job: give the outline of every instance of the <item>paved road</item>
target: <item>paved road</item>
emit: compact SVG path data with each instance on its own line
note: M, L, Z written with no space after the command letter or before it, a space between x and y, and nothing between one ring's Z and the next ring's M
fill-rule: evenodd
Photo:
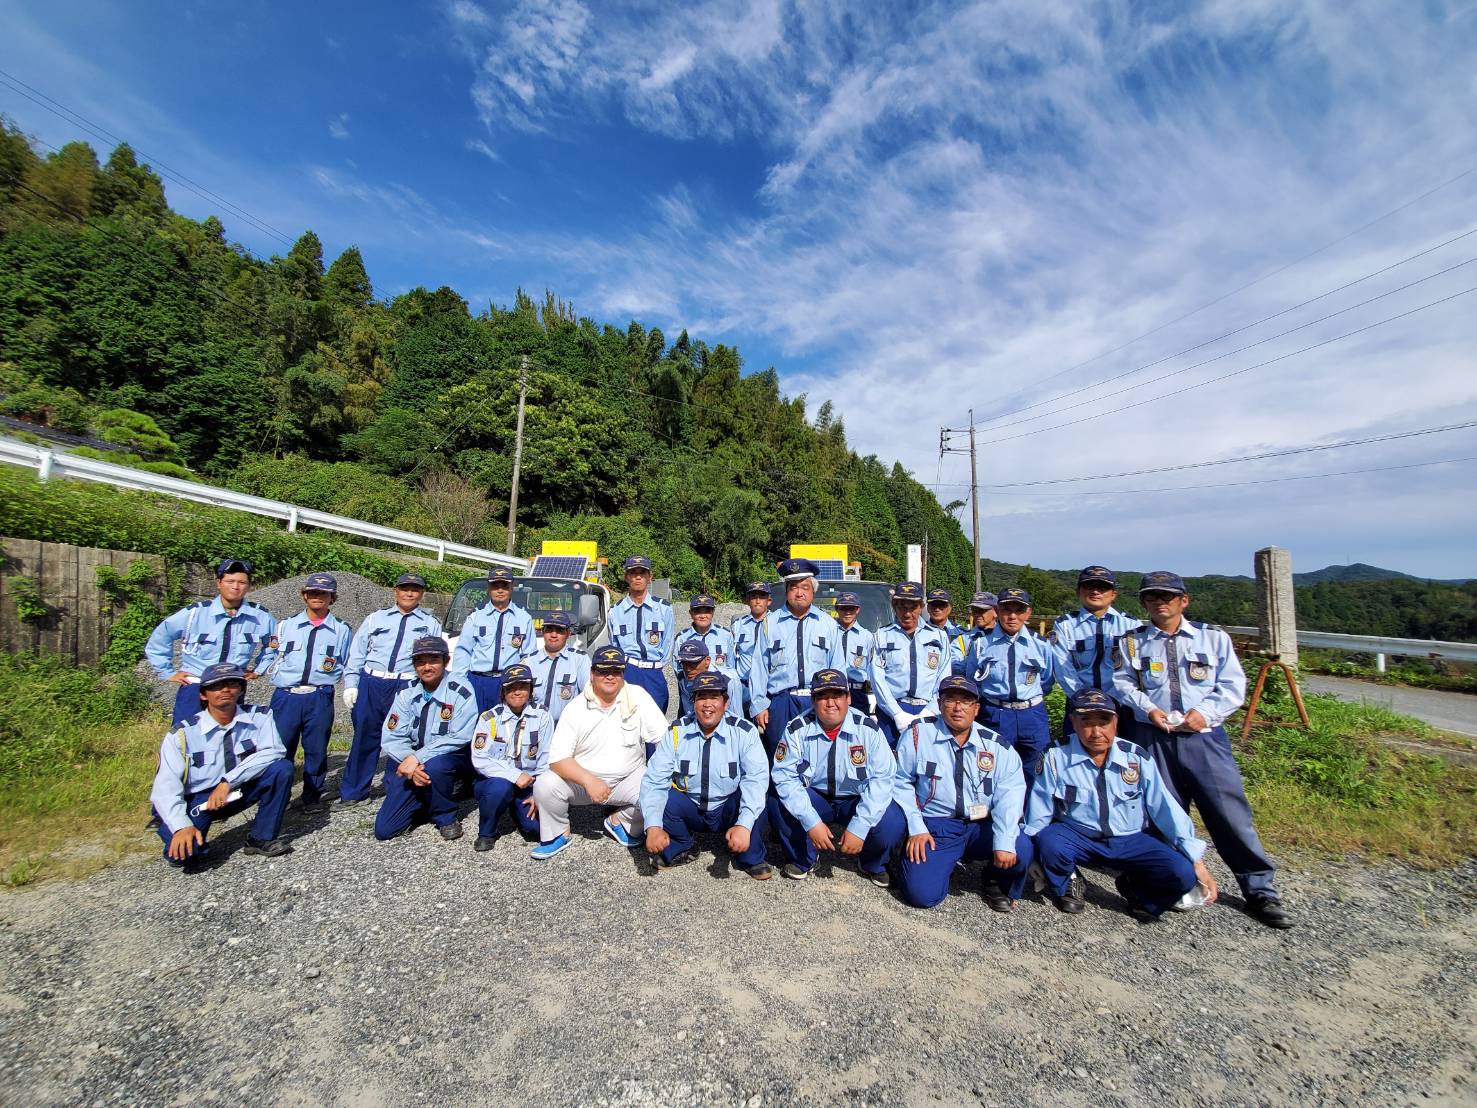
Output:
M1425 721L1438 729L1477 737L1477 696L1470 694L1385 685L1353 679L1320 675L1305 675L1304 686L1308 692L1331 693L1351 702L1367 701Z

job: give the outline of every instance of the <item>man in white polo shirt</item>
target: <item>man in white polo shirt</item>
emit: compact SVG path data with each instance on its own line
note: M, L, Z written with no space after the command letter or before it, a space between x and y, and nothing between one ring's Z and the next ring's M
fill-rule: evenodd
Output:
M549 751L549 772L539 775L533 788L539 814L541 842L530 851L533 858L545 861L571 845L569 813L571 805L599 804L611 810L604 822L605 833L622 845L634 849L643 841L638 797L647 755L668 727L663 712L645 689L625 681L626 654L618 647L604 646L592 654L590 680L584 691L566 706L557 725Z

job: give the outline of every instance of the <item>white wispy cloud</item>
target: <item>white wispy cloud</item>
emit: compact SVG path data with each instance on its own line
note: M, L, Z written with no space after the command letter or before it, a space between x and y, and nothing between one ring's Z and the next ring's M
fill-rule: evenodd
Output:
M351 136L348 126L350 119L350 114L346 112L339 114L331 119L328 124L329 135L336 140L348 140Z
M468 138L465 143L465 148L469 151L480 154L490 160L495 162L499 160L499 156L493 148L487 144L485 140L478 138Z

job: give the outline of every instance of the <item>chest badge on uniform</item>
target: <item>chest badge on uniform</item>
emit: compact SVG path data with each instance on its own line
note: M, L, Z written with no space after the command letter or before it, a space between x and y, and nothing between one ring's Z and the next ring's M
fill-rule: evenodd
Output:
M660 644L662 635L660 629L654 628L647 632L647 644L655 646Z
M863 651L858 647L852 658L851 666L859 668L863 665L864 661Z
M474 741L473 745L474 749L479 750L485 749L487 742L486 736L479 734Z
M567 701L572 698L573 690L573 686L569 684L561 684L559 690L559 696L561 700Z
M335 668L337 663L335 658L326 656L323 660L320 667L323 672L332 672Z
M392 713L387 717L386 726L393 731L398 725L399 719L397 714Z
M515 649L520 649L524 641L524 634L520 631L514 631L510 637L510 644Z
M785 760L788 752L787 743L782 740L776 746L774 753L774 757L777 762Z
M725 653L720 650L715 657L717 665L722 666L727 664L727 658Z
M849 748L850 761L852 765L857 767L864 766L867 761L866 749L864 745L851 745Z
M1209 676L1209 667L1203 663L1193 662L1188 665L1188 674L1190 679L1196 681L1203 681Z
M276 636L271 636L268 640L268 649L273 650L277 650L279 647L279 638Z
M536 735L526 751L526 756L531 759L537 759L539 752L539 745Z
M1140 767L1138 762L1130 762L1121 772L1122 781L1127 784L1131 785L1137 783L1140 779Z
M440 721L446 722L451 720L453 716L453 707L449 704L442 705L439 714Z
M1159 674L1163 673L1165 667L1163 661L1153 660L1149 664L1150 673Z
M937 670L941 659L939 651L935 649L930 649L927 653L925 658L926 664L930 670Z
M985 750L980 750L977 756L977 765L981 772L988 773L993 771L995 764L995 758L992 752Z
M1037 671L1033 670L1027 670L1025 673L1024 680L1025 684L1030 685L1035 683L1038 676Z

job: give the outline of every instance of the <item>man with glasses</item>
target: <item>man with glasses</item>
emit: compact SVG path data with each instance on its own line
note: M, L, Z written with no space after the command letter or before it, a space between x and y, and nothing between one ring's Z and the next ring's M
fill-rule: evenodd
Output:
M1076 611L1065 613L1055 621L1050 639L1055 656L1057 680L1068 697L1085 688L1099 689L1112 696L1118 638L1142 622L1114 608L1113 604L1117 597L1115 573L1103 566L1089 566L1079 573L1077 595L1081 605ZM1072 735L1071 719L1064 713L1061 737L1064 742ZM1125 708L1120 727L1126 734L1132 724L1131 715Z
M1152 754L1174 799L1185 809L1193 801L1216 848L1239 882L1250 914L1269 927L1284 929L1294 926L1274 886L1274 867L1257 836L1242 779L1223 724L1245 701L1246 678L1228 635L1218 628L1183 618L1191 600L1182 577L1169 571L1154 571L1143 576L1139 596L1151 620L1121 637L1114 697L1131 708L1136 722L1134 740Z
M488 603L480 606L468 616L458 638L450 669L454 675L465 678L474 690L480 713L491 710L501 703L500 689L504 668L533 656L538 647L532 618L524 608L512 602L513 575L506 567L494 566L489 569L487 576Z
M269 667L277 654L277 622L269 611L244 598L252 583L252 564L244 559L228 558L219 562L215 571L217 598L194 602L162 620L148 638L144 655L160 679L178 685L170 723L172 728L201 711L198 686L201 673L210 665L231 664L240 667L247 682ZM174 660L174 644L179 643L179 663Z
M526 660L534 676L533 703L547 713L556 725L565 707L586 687L590 673L590 659L585 651L569 642L573 622L564 611L551 611L542 618L542 648Z

